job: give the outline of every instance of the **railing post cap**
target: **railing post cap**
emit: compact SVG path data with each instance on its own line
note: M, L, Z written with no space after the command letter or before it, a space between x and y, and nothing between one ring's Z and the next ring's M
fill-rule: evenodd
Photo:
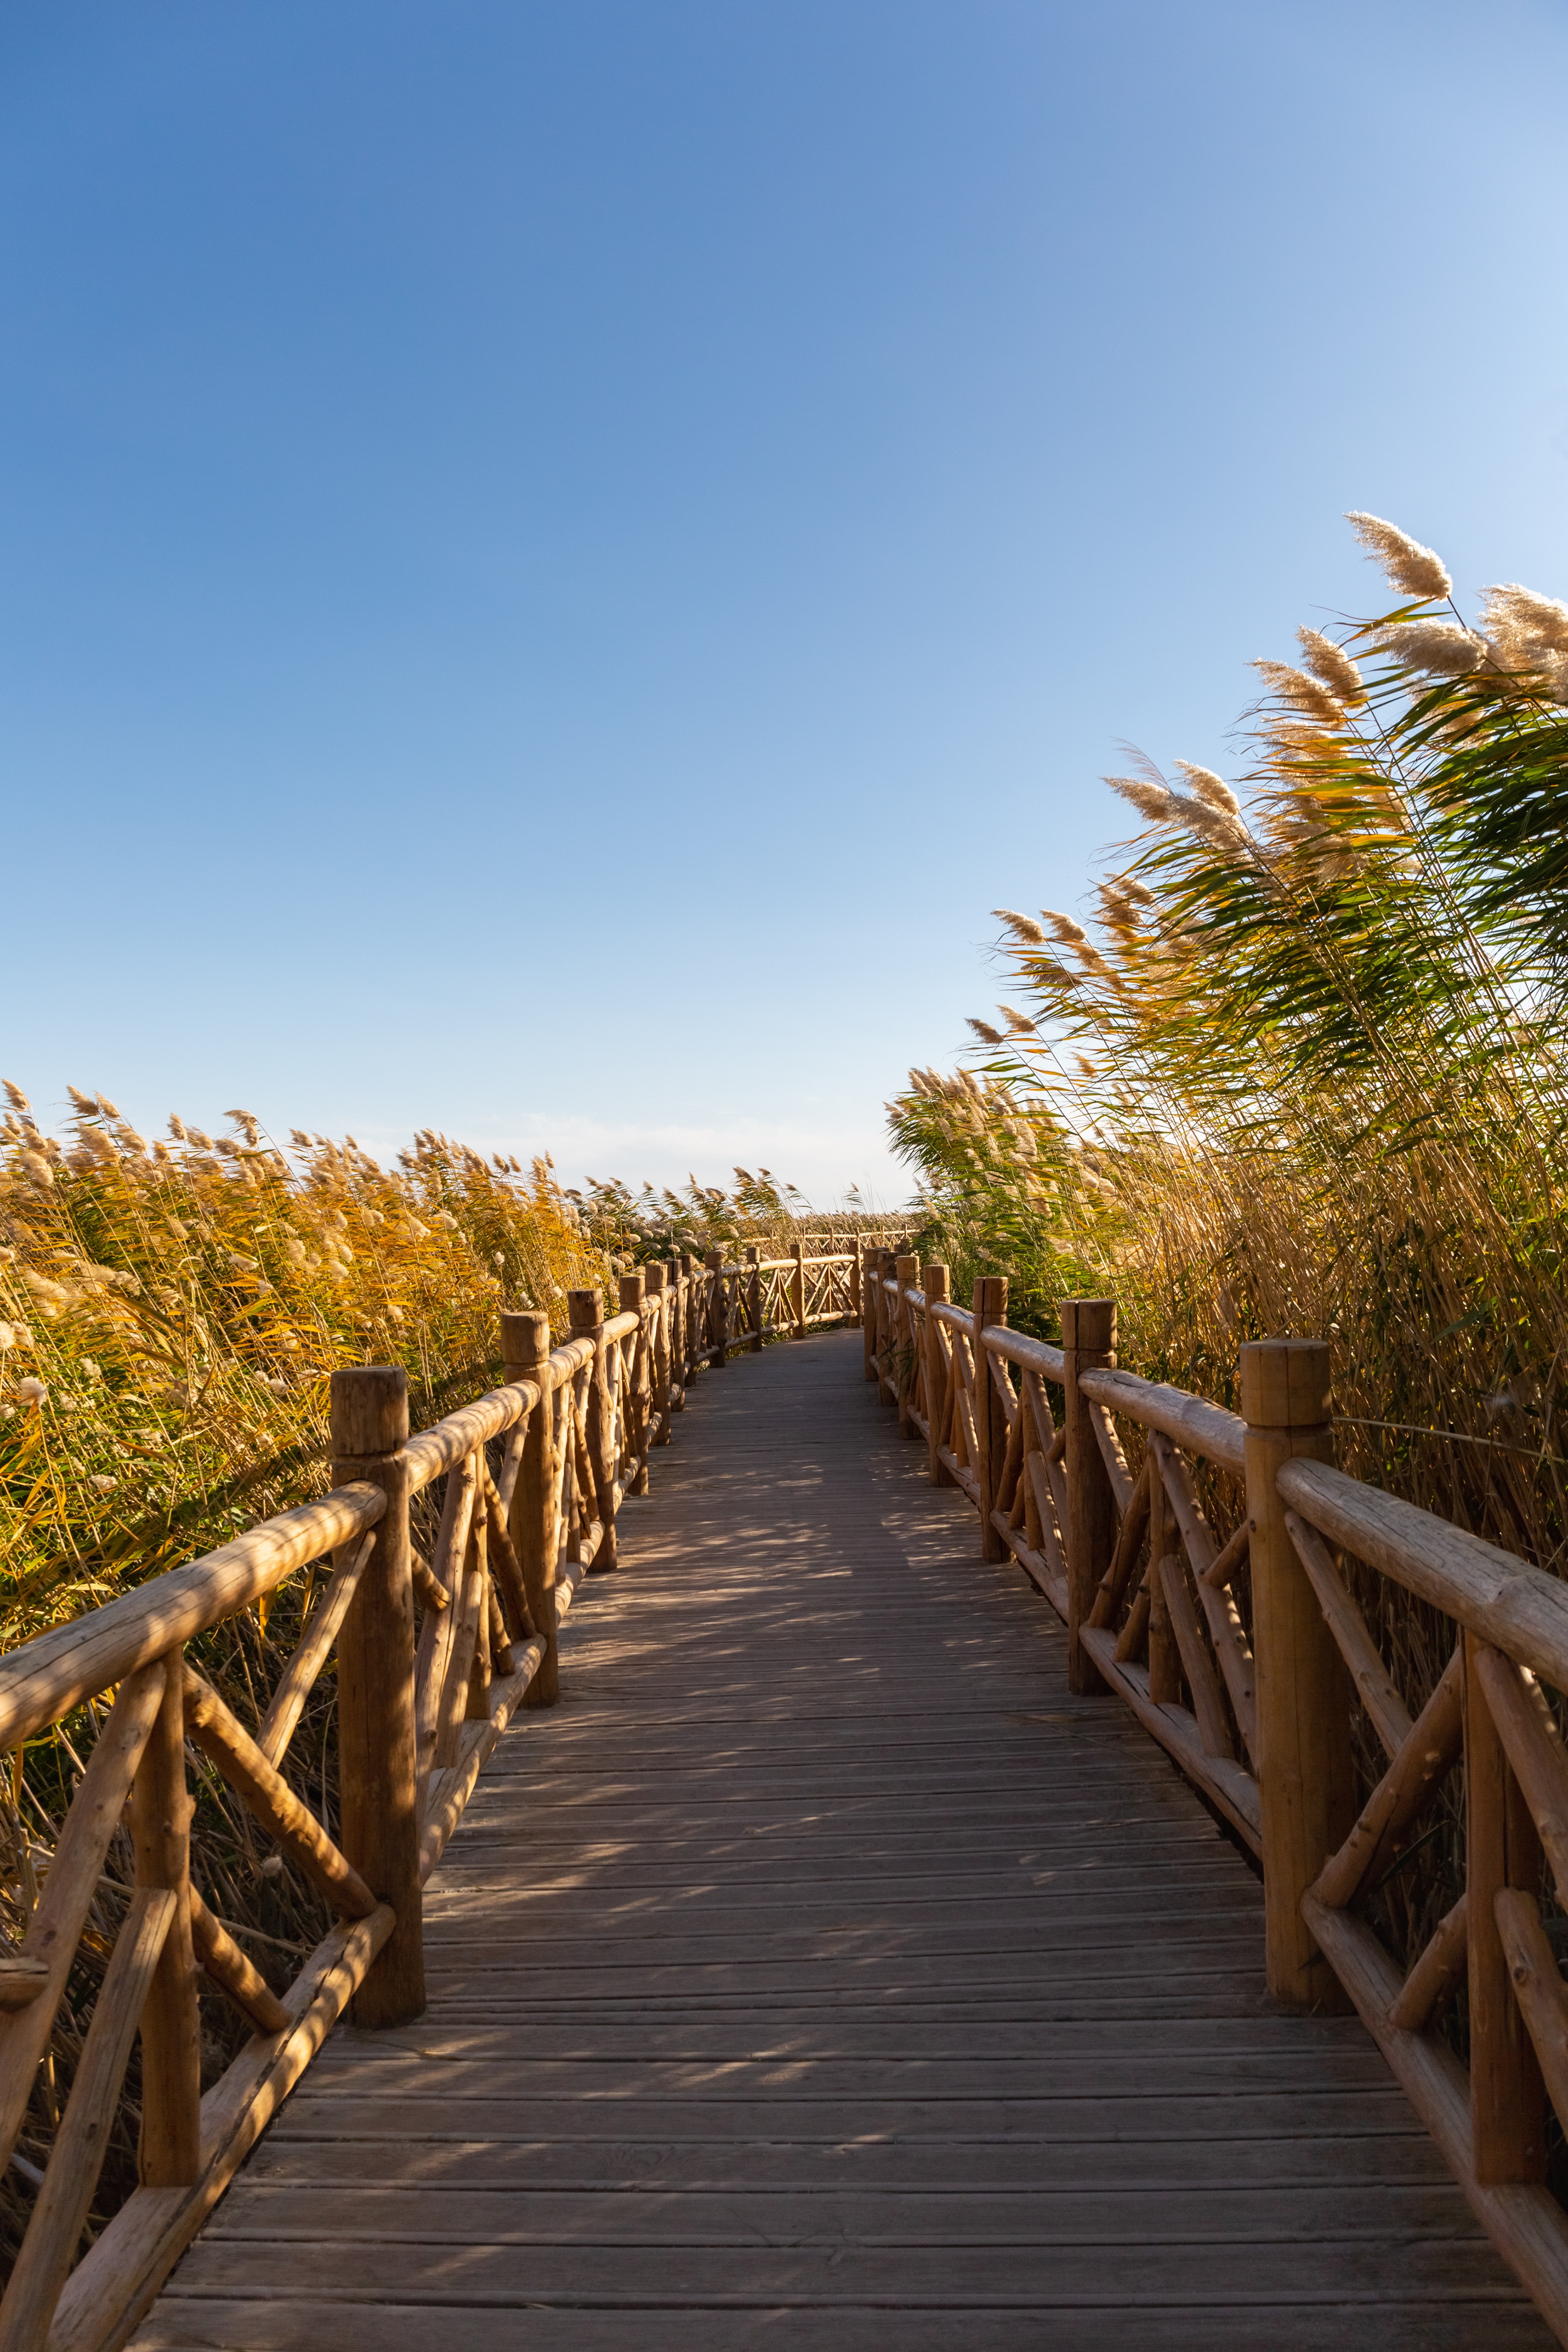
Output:
M330 1383L330 1425L332 1454L335 1458L372 1457L394 1452L409 1438L407 1373L402 1366L375 1365L343 1368L331 1372Z
M1272 1428L1315 1427L1329 1423L1330 1349L1327 1341L1312 1339L1276 1339L1244 1343L1239 1350L1240 1400L1243 1418L1249 1425Z
M604 1321L602 1291L596 1286L570 1289L567 1294L570 1325L574 1331L584 1332L592 1330Z
M668 1280L669 1267L664 1261L648 1261L642 1270L648 1294L657 1294L665 1290Z
M536 1309L502 1310L500 1318L502 1360L506 1367L530 1368L547 1358L550 1352L550 1332L548 1313Z
M1116 1346L1116 1303L1110 1298L1078 1298L1059 1301L1059 1310L1063 1348L1084 1352L1100 1352L1111 1349Z

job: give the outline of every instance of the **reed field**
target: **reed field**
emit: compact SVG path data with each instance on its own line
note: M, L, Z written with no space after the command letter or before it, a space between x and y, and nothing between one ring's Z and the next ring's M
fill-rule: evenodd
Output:
M1264 658L1234 781L1179 761L1173 780L1131 756L1133 773L1106 779L1144 825L1109 856L1089 917L998 909L1005 1002L973 1029L975 1068L916 1071L889 1109L893 1140L920 1181L926 1246L952 1260L956 1284L983 1267L1012 1276L1010 1319L1049 1335L1061 1296L1115 1297L1122 1364L1235 1406L1237 1348L1247 1338L1304 1333L1331 1340L1341 1465L1498 1541L1554 1573L1568 1568L1568 1318L1563 1137L1568 1112L1568 605L1512 583L1489 589L1467 620L1440 558L1375 517L1350 519L1398 601L1331 634L1302 628L1297 665ZM1417 1701L1436 1684L1453 1634L1392 1585L1367 1575L1358 1589L1396 1680ZM1417 1946L1445 1899L1443 1855L1431 1850L1385 1894L1395 1947ZM1239 1498L1215 1496L1223 1526L1233 1524Z
M568 1192L543 1158L528 1169L426 1132L386 1168L354 1142L295 1132L282 1150L240 1109L216 1139L172 1117L166 1139L148 1141L107 1097L76 1091L65 1136L49 1135L19 1089L9 1084L0 1155L0 1642L7 1648L323 1488L327 1472L329 1375L338 1365L392 1360L407 1368L413 1426L423 1426L500 1379L500 1308L528 1304L547 1310L556 1339L566 1331L566 1291L597 1283L614 1302L616 1276L646 1257L757 1240L783 1248L805 1231L805 1202L766 1172L737 1171L733 1190L691 1184L681 1193L603 1181ZM321 1897L255 1833L245 1809L193 1750L193 1873L268 1981L280 1986L331 1924ZM0 2262L14 2255L73 2074L132 1874L128 1843L119 1831L11 2170L0 2181ZM98 1718L93 1705L7 1759L0 1786L0 1928L14 1946L25 1927ZM246 1724L258 1724L308 1618L317 1579L309 1571L190 1647L195 1661ZM283 1769L331 1828L337 1823L331 1664L313 1690ZM138 2094L135 2058L89 2229L100 2227L134 2184ZM203 2000L204 2082L216 2079L247 2030L220 1999ZM420 1496L418 1538L428 1552L441 1505L439 1486Z

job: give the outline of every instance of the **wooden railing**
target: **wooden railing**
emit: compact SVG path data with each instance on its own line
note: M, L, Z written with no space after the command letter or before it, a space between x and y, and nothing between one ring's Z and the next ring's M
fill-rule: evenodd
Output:
M384 1366L341 1370L331 1377L332 1490L0 1657L0 1748L14 1751L80 1709L76 1738L110 1696L18 1948L0 1952L0 2157L15 2152L91 1907L124 1904L73 2080L0 2313L0 2352L106 2352L122 2341L257 2138L346 2009L366 2028L406 2023L425 2007L421 1895L500 1737L518 1706L549 1706L558 1696L557 1632L586 1572L614 1567L623 1497L648 1492L651 1453L668 1443L692 1375L770 1335L860 1312L856 1258L801 1255L779 1262L651 1264L621 1279L618 1312L606 1318L598 1290L571 1292L569 1337L552 1350L547 1317L532 1310L501 1316L504 1384L410 1438L405 1373ZM325 1900L336 1922L279 1995L191 1877L189 1751L239 1799L256 1829ZM321 1566L321 1592L259 1720L248 1726L185 1658L185 1645ZM335 1833L287 1775L288 1749L311 1688L335 1649L338 1818ZM139 2186L76 2263L136 2033L142 2044ZM254 2032L218 2081L202 2093L198 1977L204 1975ZM410 1505L444 1481L427 1559L414 1547ZM123 1814L132 1857L129 1884L109 1867Z
M1475 1536L1334 1468L1327 1345L1308 1339L1263 1340L1239 1350L1240 1414L1116 1368L1113 1301L1064 1301L1059 1348L1008 1328L1005 1280L977 1281L969 1311L949 1301L947 1268L868 1253L863 1283L866 1373L928 1451L932 1482L959 1486L979 1510L983 1555L1016 1559L1067 1622L1069 1686L1120 1695L1262 1864L1268 1990L1299 2011L1354 2004L1492 2239L1563 2343L1568 2346L1568 2215L1547 2186L1547 2100L1568 2132L1568 1995L1541 1906L1568 1911L1568 1756L1558 1717L1568 1685L1568 1585ZM1463 1773L1465 1889L1407 1971L1360 1912L1414 1845L1453 1771ZM1434 1690L1411 1706L1394 1684L1351 1589L1347 1558L1439 1612L1451 1627L1452 1654ZM1352 1714L1358 1703L1387 1764L1358 1806L1353 1776ZM1437 2029L1461 1990L1468 1995L1468 2069Z

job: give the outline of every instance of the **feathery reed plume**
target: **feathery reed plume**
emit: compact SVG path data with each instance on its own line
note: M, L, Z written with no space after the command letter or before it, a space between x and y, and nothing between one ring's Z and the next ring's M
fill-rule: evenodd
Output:
M1179 814L1176 800L1168 788L1141 779L1106 774L1102 780L1110 789L1152 823L1161 824L1174 822Z
M1482 627L1496 646L1523 653L1568 654L1568 603L1542 596L1517 583L1500 583L1484 592L1480 614Z
M1108 776L1101 780L1152 823L1181 826L1230 850L1245 847L1250 838L1234 795L1222 781L1207 771L1200 771L1220 792L1228 794L1233 809L1195 792L1189 794L1132 778Z
M1357 666L1340 646L1322 633L1304 625L1296 632L1307 667L1341 703L1352 709L1365 701L1365 688Z
M1213 772L1178 758L1174 763L1185 775L1197 797L1213 808L1227 815L1240 817L1242 805L1231 786Z
M992 1046L998 1046L1005 1043L1003 1034L983 1020L972 1016L967 1019L967 1025L980 1042Z
M1503 583L1489 589L1483 596L1480 617L1489 643L1491 661L1500 672L1521 680L1523 690L1558 703L1568 701L1568 604L1544 597L1516 583Z
M13 1081L7 1079L3 1082L5 1094L13 1108L18 1112L28 1112L31 1108L29 1100L20 1087Z
M1061 945L1081 948L1089 937L1083 928L1072 919L1048 909L1041 909L1042 919L1052 937Z
M1426 602L1451 594L1452 578L1435 551L1413 540L1389 522L1363 511L1352 511L1346 515L1368 555L1380 563L1392 585L1414 598Z
M1405 668L1441 677L1458 677L1477 669L1490 657L1486 641L1460 625L1446 622L1414 620L1390 625L1379 634L1380 647Z
M1008 928L1017 939L1027 943L1038 945L1045 943L1046 934L1032 919L1010 909L999 908L992 909L993 915Z
M1345 705L1321 680L1288 665L1259 657L1250 665L1261 674L1272 693L1314 720L1331 728L1344 723Z

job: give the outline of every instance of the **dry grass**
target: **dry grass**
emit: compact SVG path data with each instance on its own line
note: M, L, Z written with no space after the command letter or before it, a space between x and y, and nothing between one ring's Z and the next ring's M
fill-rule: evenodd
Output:
M395 1360L407 1366L416 1426L496 1378L501 1300L543 1306L561 1328L568 1287L613 1278L605 1254L544 1162L527 1172L426 1134L388 1171L353 1144L300 1136L285 1155L241 1112L216 1143L173 1120L170 1142L149 1146L107 1101L80 1097L66 1139L45 1137L13 1087L0 1191L0 1639L9 1646L322 1487L329 1373L346 1362ZM268 1850L215 1773L195 1762L193 1869L205 1894L279 1990L329 1924L320 1898ZM79 2054L132 1872L123 1831L117 1835L13 2167L0 2192L0 2252L14 2252ZM0 1807L0 1927L20 1936L96 1724L91 1706L13 1756ZM244 1721L256 1725L304 1625L315 1580L308 1571L193 1648ZM288 1774L331 1827L337 1813L331 1669L319 1682L289 1753ZM137 2094L134 2062L90 2225L100 2226L133 2184ZM244 2033L221 2000L204 2000L205 2080L216 2079Z
M895 1142L921 1177L928 1234L966 1280L982 1265L1013 1276L1016 1319L1048 1332L1061 1296L1108 1292L1118 1299L1122 1362L1234 1405L1238 1344L1267 1334L1321 1334L1332 1343L1340 1460L1352 1471L1494 1538L1557 1574L1568 1568L1568 1223L1562 1196L1568 1079L1563 1051L1568 949L1568 610L1514 586L1490 591L1474 626L1445 597L1447 576L1431 551L1362 518L1363 535L1409 601L1328 637L1303 631L1304 667L1260 663L1267 695L1244 721L1241 770L1230 782L1183 763L1174 783L1150 768L1110 782L1149 828L1112 852L1088 920L1001 911L1006 1003L975 1029L979 1067L952 1077L919 1070L890 1110ZM1414 1704L1429 1692L1451 1647L1453 1630L1369 1575L1361 1587L1392 1669ZM1451 1893L1452 1824L1380 1897L1386 1932L1408 1950Z
M353 1144L299 1137L291 1157L272 1147L242 1113L217 1144L186 1130L151 1150L109 1104L82 1100L65 1146L41 1136L17 1104L0 1166L0 1638L7 1645L317 1488L325 1454L328 1374L339 1364L382 1360L407 1366L416 1423L438 1413L453 1384L479 1385L498 1359L500 1304L533 1301L563 1324L568 1286L611 1278L605 1255L542 1162L526 1174L428 1135L388 1171Z
M386 1169L354 1144L295 1133L286 1153L239 1110L216 1141L171 1119L169 1140L148 1143L106 1098L79 1096L64 1139L46 1135L12 1087L0 1174L0 1635L7 1648L322 1487L330 1371L346 1362L400 1361L409 1370L413 1424L424 1425L497 1379L501 1304L542 1307L562 1336L568 1288L599 1283L613 1297L616 1275L644 1257L753 1240L835 1246L790 1186L738 1170L733 1192L695 1183L680 1195L604 1182L568 1192L546 1158L523 1169L426 1133ZM209 1902L279 1990L331 1923L319 1896L268 1847L215 1772L194 1758L193 1874ZM13 2257L74 2071L132 1880L132 1853L118 1832L11 2171L0 2186L0 2257ZM0 1790L0 1930L21 1937L97 1723L91 1705L13 1756ZM316 1577L309 1570L192 1648L243 1722L258 1724L309 1615ZM291 1742L285 1771L331 1830L337 1809L333 1670L328 1665ZM89 2227L100 2228L134 2184L138 2087L134 2058ZM204 2082L215 2081L245 2035L221 1999L203 1999ZM416 1538L429 1557L444 1490L439 1483L416 1499Z

